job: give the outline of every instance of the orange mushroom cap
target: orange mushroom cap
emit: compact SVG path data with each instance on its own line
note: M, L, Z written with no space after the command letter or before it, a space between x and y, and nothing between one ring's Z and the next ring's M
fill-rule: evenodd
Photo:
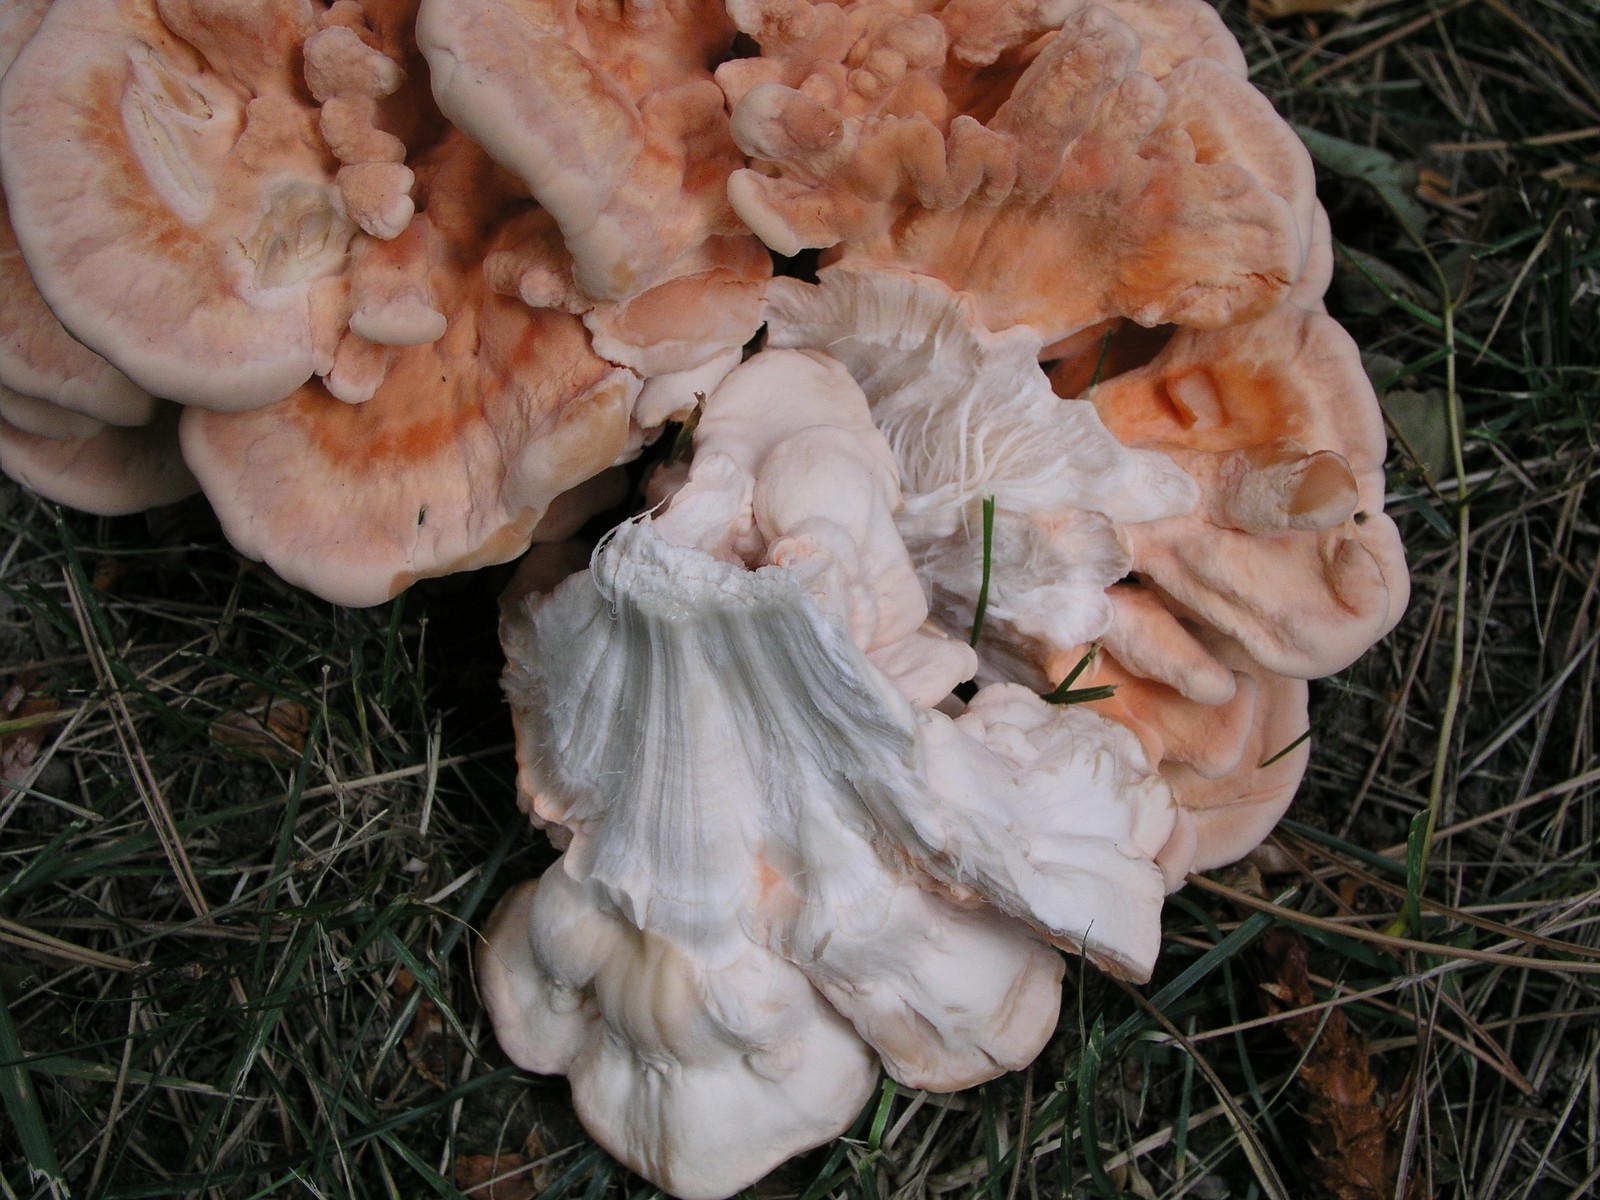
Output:
M761 297L772 270L770 258L734 215L726 195L727 177L745 161L732 140L722 94L711 78L711 65L728 51L735 30L716 0L677 0L664 4L623 4L607 9L535 0L507 4L485 0L425 0L418 16L418 33L439 105L455 123L519 178L542 207L521 238L505 238L490 269L507 293L583 315L601 355L648 376L686 371L748 341L759 328Z
M1030 324L1047 344L1115 316L1212 328L1264 313L1280 300L1304 266L1311 211L1309 160L1267 102L1233 71L1207 58L1192 58L1158 80L1140 72L1141 48L1135 30L1101 6L1076 8L1053 34L1041 37L1043 14L989 26L974 22L966 4L912 17L889 5L851 5L845 27L793 48L784 40L783 4L753 6L762 17L743 26L760 42L769 36L800 65L784 74L732 63L718 74L734 103L734 139L757 163L730 179L730 195L740 216L779 253L831 246L828 257L925 273L971 293L990 328ZM843 46L841 69L829 72L815 57L833 44ZM996 59L995 66L962 65L962 54Z
M135 425L147 423L155 414L156 400L112 365L71 336L53 314L38 291L16 244L4 198L0 195L0 293L6 297L0 308L0 385L108 424Z
M179 451L177 432L178 406L162 405L151 423L131 428L106 426L86 437L50 437L24 431L0 416L0 471L47 499L102 516L124 515L180 500L199 490L199 485L186 466Z
M106 423L56 404L0 386L0 417L20 431L55 440L81 439L95 436L108 427Z
M1205 59L1220 65L1241 78L1247 77L1247 66L1243 52L1215 8L1204 0L1095 0L1136 31L1140 39L1141 52L1138 70L1160 80L1179 65L1197 59Z
M183 449L236 547L329 599L350 604L376 604L418 579L511 558L526 548L538 523L556 497L605 470L630 450L630 412L641 382L594 354L582 324L570 314L529 306L493 291L481 271L483 249L504 213L522 204L520 189L469 140L456 133L416 161L419 213L403 237L367 248L375 278L366 292L386 297L379 316L439 320L443 336L416 344L375 347L382 360L338 359L327 382L312 381L278 404L240 414L189 409L183 421Z
M1179 811L1171 838L1155 860L1165 873L1169 892L1181 886L1188 872L1208 870L1238 861L1255 849L1282 817L1297 790L1309 758L1306 682L1268 672L1237 644L1218 635L1201 633L1207 649L1235 677L1230 697L1219 703L1200 703L1162 682L1134 674L1107 649L1101 649L1073 686L1081 688L1113 686L1111 697L1090 702L1090 708L1134 731L1170 789ZM1054 662L1051 677L1058 680L1079 661L1068 654Z
M1286 304L1260 320L1216 332L1181 330L1149 364L1101 382L1089 395L1106 426L1126 445L1162 449L1200 484L1202 502L1195 511L1127 528L1134 569L1174 612L1236 639L1270 671L1302 678L1320 677L1342 668L1396 624L1410 587L1398 531L1383 511L1385 438L1380 411L1351 338L1329 317Z
M314 373L327 372L352 311L363 304L345 275L353 244L398 233L408 219L410 172L397 162L382 163L387 183L370 173L346 177L320 128L319 107L302 74L322 37L312 5L283 0L244 5L221 0L57 0L7 73L0 94L0 158L18 242L44 298L70 331L153 394L225 410L240 410L282 399ZM385 88L403 73L379 49L361 49L391 67Z
M41 297L18 247L4 195L0 192L0 306L0 388L81 414L96 421L121 425L136 425L148 422L155 414L155 401L115 368L69 335ZM49 7L49 0L20 0L0 10L0 75L4 74ZM18 425L16 406L13 402L5 417Z
M584 295L574 278L574 264L554 217L546 209L530 207L507 220L485 254L484 271L493 288L535 307L553 307L582 316L599 354L648 378L693 371L749 341L761 324L762 305L772 271L771 257L754 237L711 237L686 250L675 262L672 276L634 295L598 303Z

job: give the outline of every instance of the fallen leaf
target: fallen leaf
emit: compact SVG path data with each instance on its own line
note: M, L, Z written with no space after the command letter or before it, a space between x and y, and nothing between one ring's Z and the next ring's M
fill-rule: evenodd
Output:
M1412 235L1420 240L1423 236L1428 217L1427 209L1413 194L1419 178L1416 164L1402 162L1386 152L1331 136L1302 125L1294 125L1295 130L1316 163L1342 177L1366 183L1376 191L1383 202Z
M213 742L239 753L259 756L280 762L296 762L303 754L310 726L310 713L304 705L258 692L251 694L245 706L218 717L209 728Z
M461 1193L472 1200L532 1200L545 1189L548 1171L519 1154L461 1156L456 1159L454 1169L454 1184Z
M91 583L91 588L97 595L104 596L110 592L122 573L118 560L110 558L104 558L97 563Z
M420 1002L409 1033L403 1043L408 1059L420 1077L441 1090L448 1088L449 1057L442 1016L435 1002L430 997L423 997Z
M1472 216L1474 211L1456 199L1450 178L1442 173L1432 169L1424 168L1417 172L1416 195L1423 202L1459 215Z
M1453 458L1446 395L1443 389L1435 388L1424 391L1397 388L1386 391L1380 398L1381 407L1407 451L1426 472L1431 480L1437 481L1453 476ZM1458 399L1457 418L1463 419Z
M542 1193L550 1184L552 1175L548 1152L537 1129L530 1131L520 1153L463 1156L456 1159L453 1177L458 1189L475 1200L527 1200Z

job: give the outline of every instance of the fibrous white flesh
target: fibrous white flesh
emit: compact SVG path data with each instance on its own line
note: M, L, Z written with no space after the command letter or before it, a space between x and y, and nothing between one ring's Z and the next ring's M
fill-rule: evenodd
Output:
M568 581L547 600L507 614L508 691L518 716L525 784L541 817L573 831L572 845L554 872L581 885L599 925L631 932L626 953L637 956L627 988L582 984L597 1022L546 1035L543 1017L496 1018L507 1046L535 1036L558 1048L527 1064L572 1073L576 1093L601 1106L583 1115L599 1137L636 1165L646 1145L665 1155L727 1135L726 1113L686 1093L645 1132L620 1078L608 1084L591 1079L620 1044L642 1061L654 1055L704 1064L730 1039L728 1012L771 1004L807 978L835 1007L783 1001L790 1057L815 1059L825 1046L838 1076L848 1078L852 1055L827 1031L837 1009L905 1082L948 1089L970 1085L1031 1060L1055 1025L1060 961L1018 924L994 913L966 912L883 862L870 845L875 830L855 791L913 772L917 756L908 708L778 567L752 572L661 541L650 525L627 525L597 555L596 570ZM852 1119L863 1097L811 1094L798 1083L781 1102L785 1124L823 1141ZM536 942L529 995L555 995L548 981L572 975L561 963L597 939L576 927L570 942L547 930ZM681 1039L665 1051L631 1029L643 1004L676 1013ZM763 1144L762 1171L800 1146ZM737 1088L743 1067L728 1063L729 1086ZM577 1001L537 1000L554 1011Z
M1066 648L1102 635L1112 615L1102 591L1128 572L1129 559L1115 527L1187 512L1199 497L1194 482L1162 454L1126 449L1106 430L1089 402L1058 399L1038 364L1039 338L1024 326L993 334L980 324L968 303L941 283L895 271L835 267L822 271L820 287L779 279L769 294L769 339L775 347L815 347L844 363L870 400L873 420L895 454L906 502L896 522L940 616L956 629L970 623L983 572L982 501L992 496L996 511L991 557L1005 568L992 570L987 612L1023 637L1041 640L1048 649Z
M1054 707L1017 684L995 684L980 690L963 714L952 721L935 712L925 715L920 733L929 786L919 809L904 806L898 815L912 823L925 854L933 856L929 870L954 886L968 885L988 902L1041 928L1058 944L1086 954L1114 973L1147 980L1160 945L1159 918L1164 886L1152 861L1171 833L1175 814L1167 787L1150 772L1135 738L1127 730L1082 707Z
M844 364L869 398L873 423L882 431L898 462L908 510L901 526L917 531L954 528L974 499L993 494L997 508L1031 513L1071 508L1100 513L1121 522L1145 521L1191 509L1198 495L1192 483L1161 454L1127 450L1106 430L1089 403L1056 398L1038 365L1039 337L1024 326L993 334L978 322L968 302L939 282L897 271L835 267L821 272L819 286L776 280L769 295L769 345L818 348Z
M940 673L973 661L967 648L927 632L918 580L883 548L900 494L888 453L847 373L823 354L768 350L733 372L704 408L692 467L660 516L622 525L600 546L588 571L567 579L547 598L512 601L503 626L526 806L571 837L565 856L540 888L593 913L551 934L534 910L532 951L516 950L519 1001L496 1019L508 1048L538 1040L528 1064L571 1073L586 1123L623 1158L661 1181L689 1146L705 1159L728 1115L687 1085L666 1101L642 1103L630 1089L725 1053L734 1012L777 1003L785 1015L782 1062L828 1036L787 989L791 970L817 990L902 1082L940 1090L966 1086L1031 1060L1055 1024L1061 964L1038 935L1141 978L1154 962L1163 879L1153 860L1173 828L1171 795L1147 767L1134 737L1085 710L1058 710L1016 686L985 688L958 721L924 707ZM782 1120L820 1141L854 1114L850 1104L797 1081L781 1104L806 1107ZM606 987L569 964L609 937L634 983ZM658 1033L667 1012L681 1036L668 1054ZM756 1105L760 1096L732 1066L730 1087ZM916 704L875 663L882 661L916 688ZM728 1191L741 1185L743 1162L718 1176ZM928 679L914 660L927 653L937 665ZM797 1147L775 1145L768 1167Z
M1132 736L1090 712L1052 707L1012 684L984 690L959 721L909 705L781 568L748 570L663 541L648 521L623 525L597 554L592 571L571 579L531 611L510 618L508 688L523 724L525 777L538 816L574 831L568 873L603 884L610 903L636 927L662 931L713 964L736 958L748 937L771 938L801 911L832 923L840 912L862 911L877 888L866 860L831 841L843 831L1044 929L1055 941L1091 947L1136 974L1147 972L1154 955L1154 925L1129 940L1115 933L1148 884L1158 905L1161 888L1149 861L1164 839L1171 808L1162 786L1148 775Z
M1161 880L1151 861L1171 826L1171 806L1162 784L1146 774L1134 739L1092 713L1052 708L1017 687L987 688L960 722L910 706L780 568L747 570L662 541L648 522L624 525L597 554L593 570L565 582L549 599L508 616L508 689L519 717L526 785L537 814L574 832L563 866L633 927L661 935L711 971L741 960L752 941L780 950L835 995L890 986L860 975L876 962L914 978L935 1003L917 1016L979 1045L955 1054L989 1066L1013 1057L982 1046L980 1029L1006 1023L972 1018L972 999L939 1005L939 991L974 987L968 972L954 969L942 984L929 961L907 968L909 947L920 944L936 960L950 953L949 939L965 940L953 915L901 893L920 884L885 862L913 862L974 902L983 899L1134 975L1146 975L1155 953ZM1009 972L989 977L987 1010L1007 1012L1043 969L1026 941L1010 932ZM941 938L905 936L929 923L946 925ZM984 922L962 921L975 940ZM880 1013L865 1024L895 1024Z

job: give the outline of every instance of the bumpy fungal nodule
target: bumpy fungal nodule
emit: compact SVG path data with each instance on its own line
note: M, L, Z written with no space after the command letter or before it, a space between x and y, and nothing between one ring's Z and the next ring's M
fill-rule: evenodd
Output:
M1306 680L1341 669L1398 621L1408 590L1398 533L1383 512L1383 423L1353 344L1321 307L1333 258L1306 151L1246 78L1240 50L1204 0L619 0L471 0L14 0L0 5L0 274L0 467L49 497L109 514L206 491L238 548L328 599L374 604L421 578L530 554L502 605L521 806L564 852L544 876L509 892L484 930L479 980L502 1047L522 1067L569 1075L578 1116L616 1157L677 1196L725 1197L851 1125L882 1069L905 1086L954 1091L1031 1062L1056 1026L1064 950L1136 982L1152 973L1165 894L1260 845L1291 800L1306 763ZM695 419L691 452L630 483L623 475L671 423ZM635 483L645 496L597 546L561 542Z

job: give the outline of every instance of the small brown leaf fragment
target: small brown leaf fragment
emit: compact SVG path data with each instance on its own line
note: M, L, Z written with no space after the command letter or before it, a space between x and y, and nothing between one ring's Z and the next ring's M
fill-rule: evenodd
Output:
M467 1156L457 1158L454 1173L456 1185L464 1194L480 1200L526 1200L541 1193L549 1186L552 1176L547 1150L538 1129L529 1132L520 1153Z
M122 573L120 563L114 558L102 558L96 565L90 587L96 595L105 596L112 590Z
M1397 1112L1382 1102L1362 1035L1351 1027L1341 1006L1291 1016L1277 1025L1304 1057L1298 1073L1300 1110L1308 1126L1312 1161L1308 1174L1316 1196L1336 1200L1394 1200L1400 1159L1394 1136ZM1259 948L1271 977L1261 985L1269 1012L1276 1013L1309 1006L1315 1002L1309 979L1306 943L1296 932L1280 927L1266 933ZM1413 1175L1400 1195L1406 1200L1422 1200L1421 1177Z
M454 1182L463 1195L475 1200L532 1200L542 1192L549 1181L548 1171L543 1165L519 1154L508 1154L463 1156L455 1159Z
M1415 193L1417 198L1430 205L1464 216L1472 216L1474 211L1462 203L1455 195L1450 177L1429 168L1418 168Z
M1223 869L1223 880L1228 886L1257 899L1267 899L1267 895L1260 871L1253 861L1247 859Z
M449 1058L443 1019L436 1003L430 997L423 997L420 1002L409 1033L403 1043L408 1059L420 1077L442 1091L448 1086Z
M303 753L310 726L310 714L304 705L258 692L247 698L245 706L224 714L212 723L210 733L213 741L240 754L255 755L279 762L296 762Z
M35 761L50 723L49 717L60 709L59 701L40 689L36 672L28 671L18 676L0 695L0 792L22 781Z

